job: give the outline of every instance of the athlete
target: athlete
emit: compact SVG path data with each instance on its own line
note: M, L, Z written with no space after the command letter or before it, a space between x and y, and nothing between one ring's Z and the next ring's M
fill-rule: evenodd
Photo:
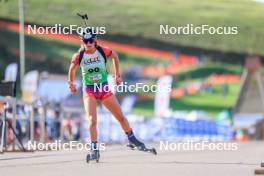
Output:
M108 87L107 77L106 62L108 59L112 58L114 66L114 76L116 84L119 85L122 81L120 73L119 64L119 58L116 52L107 47L102 46L98 45L96 36L91 29L84 29L81 35L80 34L82 48L78 52L73 55L71 64L69 69L68 78L69 89L72 94L76 93L77 89L74 83L75 73L79 65L82 73L83 93L83 97L84 105L89 122L89 126L91 145L91 150L87 157L91 160L98 160L100 156L97 141L97 127L96 100L99 100L114 116L117 119L128 138L129 144L127 144L139 149L144 149L145 147L144 143L141 142L134 136L133 131L129 124L128 120L124 117L119 104L116 98Z

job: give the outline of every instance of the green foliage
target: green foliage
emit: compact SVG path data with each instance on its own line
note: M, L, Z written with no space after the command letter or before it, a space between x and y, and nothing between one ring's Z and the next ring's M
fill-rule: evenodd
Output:
M169 0L171 1L157 0L154 2L151 0L135 0L131 1L117 0L77 0L73 1L59 0L48 1L46 0L25 0L25 18L27 22L45 25L53 25L56 23L60 23L64 25L76 24L80 25L82 22L76 15L77 12L87 12L89 16L89 24L96 26L105 26L107 30L107 34L117 35L136 36L137 40L141 38L155 39L166 42L182 46L187 46L208 49L215 49L219 51L229 51L241 53L250 53L264 55L264 51L262 47L264 44L264 4L258 3L252 0L216 0L212 1L208 0ZM207 24L211 26L237 26L239 31L238 35L173 35L163 36L159 35L159 24L167 24L171 26L183 26L187 24L191 24L198 25ZM0 4L0 17L18 20L18 4L16 0L12 0Z
M229 84L229 93L225 96L221 93L220 86L220 85L213 86L213 90L215 90L211 93L198 93L194 95L188 95L183 97L171 99L170 106L172 110L181 110L186 111L199 110L203 110L207 112L212 115L215 115L222 111L226 109L231 108L234 106L239 90L239 84ZM148 101L139 101L137 102L135 107L134 112L138 113L140 112L146 115L153 115L153 111L154 105L153 99Z
M50 39L46 37L40 37L25 35L26 64L26 71L35 69L41 71L48 71L52 73L67 74L68 68L73 54L79 49L79 45L71 43L58 40ZM1 60L0 61L1 64L0 67L2 71L9 63L14 62L19 63L19 54L18 56L19 48L19 37L18 33L3 29L0 29L0 34L1 38L0 43L0 56ZM139 65L138 62L142 66L160 62L155 59L126 54L124 53L119 53L120 61L122 69L123 70ZM111 67L111 61L107 64ZM3 75L3 72L0 73Z

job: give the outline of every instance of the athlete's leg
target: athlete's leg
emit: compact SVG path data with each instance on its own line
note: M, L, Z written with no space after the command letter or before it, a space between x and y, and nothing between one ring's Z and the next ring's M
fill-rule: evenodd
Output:
M130 126L128 121L124 116L121 109L119 104L115 96L113 95L112 95L102 100L102 102L106 107L115 117L118 120L126 134L128 138L129 143L130 145L138 147L140 149L146 148L145 147L144 143L141 142L135 137L133 132Z
M131 128L128 121L124 116L121 109L119 104L115 96L113 95L110 96L102 101L103 105L110 111L119 122L120 123L122 128L126 133L131 131Z
M92 142L95 141L97 141L97 122L96 105L96 99L93 97L89 96L85 96L83 97L84 103L84 105L86 112L87 117L89 121L89 128L90 134L90 138Z

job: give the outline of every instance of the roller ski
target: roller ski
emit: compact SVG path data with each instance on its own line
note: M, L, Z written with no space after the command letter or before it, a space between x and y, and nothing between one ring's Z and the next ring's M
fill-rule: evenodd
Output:
M90 150L92 151L88 154L87 154L86 158L86 162L89 163L91 161L96 161L97 164L99 161L100 156L99 151L100 150Z
M145 152L151 153L155 155L157 155L156 149L154 148L147 148L144 143L143 143L136 139L136 138L133 134L133 132L131 136L128 136L129 143L127 144L127 148L128 147L133 150L137 150Z
M145 152L151 153L155 155L157 155L156 149L154 148L146 148L145 146L143 147L138 147L132 144L127 144L127 147L131 148L133 150L137 150Z

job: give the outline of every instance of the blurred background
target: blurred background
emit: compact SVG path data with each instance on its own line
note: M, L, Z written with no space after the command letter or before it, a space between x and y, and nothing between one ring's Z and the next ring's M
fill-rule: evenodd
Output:
M67 74L72 56L81 46L77 34L69 35L28 35L27 30L27 24L35 24L39 27L61 24L66 27L73 24L82 25L82 21L75 13L87 13L89 17L88 22L90 26L106 26L106 34L98 36L100 44L107 46L119 53L123 81L132 84L139 82L149 85L157 84L158 86L171 85L173 90L167 94L161 94L149 92L121 93L116 94L124 112L138 136L145 141L195 139L236 141L264 140L263 114L264 110L263 77L261 64L264 54L264 3L260 0L256 1L252 0L159 0L155 1L147 0L143 1L135 0L131 1L113 0L77 0L73 1L59 0L1 0L0 5L0 79L3 85L10 81L16 81L16 108L9 103L4 92L7 88L2 85L1 115L12 121L16 131L21 139L26 140L52 141L57 139L68 140L88 140L89 136L83 107L81 87L76 95L70 95L67 83ZM218 26L238 26L238 35L159 35L159 28L160 24L174 26L185 26L186 24ZM119 125L109 112L98 104L99 129L100 141L105 142L124 142L125 138ZM10 131L7 138L7 143L12 143L14 137ZM75 81L80 88L80 70ZM112 63L108 62L109 72L112 73Z

